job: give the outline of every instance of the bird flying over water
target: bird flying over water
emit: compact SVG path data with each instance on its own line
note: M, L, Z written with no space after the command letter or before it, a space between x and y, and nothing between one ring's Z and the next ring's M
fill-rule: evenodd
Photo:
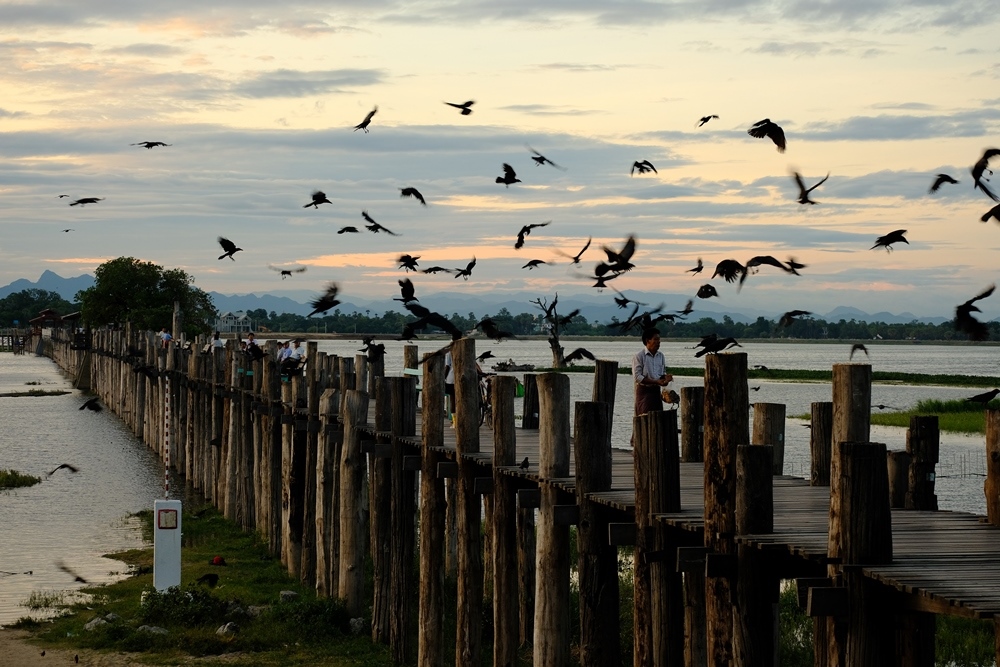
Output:
M220 260L228 256L234 262L233 253L244 250L236 246L233 242L226 238L220 236L218 238L218 242L225 252L217 258Z
M854 353L858 351L864 352L866 358L870 358L868 351L865 345L861 343L856 343L852 345L849 357L849 361L853 359Z
M696 266L694 268L686 270L685 272L690 272L694 275L698 274L703 270L704 266L702 258L698 258Z
M455 269L454 272L455 273L454 278L462 277L466 282L471 275L472 270L476 264L477 260L474 256L473 259L468 263L464 269Z
M369 215L366 210L362 211L362 216L367 223L366 228L373 233L378 233L382 231L394 236L398 236L401 234L395 233L376 222Z
M400 256L397 260L399 264L399 268L403 268L407 271L417 271L417 261L420 257L407 254L405 254Z
M799 196L798 203L803 204L808 204L813 205L817 203L809 198L809 193L824 183L829 177L829 173L821 180L807 189L801 176L798 172L793 172L794 178L799 189Z
M303 206L305 208L312 206L317 209L319 205L324 203L333 204L327 197L324 192L316 190L311 194L312 201Z
M471 106L476 102L474 100L470 100L461 104L446 102L443 103L450 106L461 110L461 115L465 116L470 115L472 112Z
M536 166L541 166L545 164L548 164L563 171L567 169L555 163L531 147L527 146L528 150L533 153L532 160L535 162Z
M543 223L534 223L523 226L517 235L517 239L514 246L515 249L520 249L524 244L526 236L530 235L532 229L547 226L551 223L551 220Z
M326 288L325 293L321 296L313 300L310 304L314 310L306 316L311 317L312 315L324 313L342 302L336 299L340 288L336 282L330 282Z
M99 403L99 398L95 396L89 399L83 404L80 406L79 410L87 409L93 411L98 412L102 411L102 407Z
M425 200L421 193L415 188L411 187L400 188L401 197L413 197L417 199L421 204L425 206L427 205Z
M704 125L713 119L718 119L720 116L713 114L701 117L699 121L698 128Z
M975 318L972 314L974 312L982 312L975 304L976 301L989 297L995 291L995 285L992 285L976 296L956 307L955 326L956 330L967 334L971 340L978 341L986 340L989 336L989 331L987 326Z
M589 351L584 348L577 348L564 357L564 362L567 363L586 358L592 361L596 361L596 357Z
M61 561L57 561L56 566L62 571L74 577L74 582L86 584L89 582L67 566Z
M869 249L874 249L878 247L885 247L888 253L892 251L891 244L901 242L909 244L904 235L908 230L895 230L888 234L877 238L875 244Z
M73 473L79 472L78 468L73 465L66 463L61 464L46 475L47 477L51 477L54 473L61 469L66 469Z
M757 122L748 130L748 134L755 138L762 138L767 137L776 145L778 152L784 153L786 146L786 141L784 133L781 127L766 118Z
M725 281L730 283L735 282L746 275L748 269L742 264L734 259L725 259L718 263L712 276L713 280L716 277L723 277Z
M1000 202L1000 198L983 183L983 175L987 170L992 175L993 171L988 169L988 163L991 158L1000 155L1000 149L991 148L986 150L981 158L976 162L971 171L974 182L974 189L978 188L989 197L996 202Z
M83 205L95 203L104 200L104 198L88 197L86 198L82 198L74 201L69 204L71 206Z
M374 115L379 111L376 105L366 116L364 120L360 123L354 127L354 132L360 129L367 133L369 132L368 127L370 124Z
M634 173L638 170L640 174L646 173L650 171L654 173L658 173L655 167L647 160L643 160L641 161L634 161L630 172L630 176L635 174Z
M413 301L419 301L415 296L415 288L412 282L409 278L406 278L398 281L400 288L402 298L393 298L393 300L397 300L406 304Z
M73 229L63 229L62 232L66 233L71 232L76 230Z
M500 330L493 319L489 317L486 317L475 325L475 328L481 329L485 335L497 342L501 342L505 338L517 339L513 333Z
M811 315L811 312L802 310L792 310L783 314L778 323L778 326L783 327L788 327L797 320L795 318L807 315Z
M952 184L956 184L959 182L948 174L940 173L937 176L931 186L930 185L929 193L937 192L942 185L946 183Z
M496 177L496 183L506 184L505 185L508 189L510 184L522 181L517 178L515 170L507 163L503 163L502 168L505 175Z
M283 280L288 277L291 277L293 273L302 273L306 271L308 267L298 267L289 269L285 269L269 264L268 266L271 270L280 272L282 281Z
M139 145L144 147L147 149L151 149L158 146L171 146L171 144L167 144L163 142L157 141L142 141L144 142L131 143L132 146Z

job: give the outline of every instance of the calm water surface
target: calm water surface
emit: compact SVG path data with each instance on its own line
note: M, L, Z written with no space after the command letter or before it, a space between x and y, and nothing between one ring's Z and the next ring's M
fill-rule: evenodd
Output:
M0 393L32 389L66 389L72 393L63 396L0 398L0 466L43 477L63 461L81 468L77 475L61 470L34 487L0 493L0 625L29 613L20 605L32 592L65 591L80 587L55 565L60 560L92 582L112 581L125 567L102 555L144 544L131 514L151 507L154 500L162 496L163 468L154 455L109 412L78 411L83 399L48 358L0 353ZM1000 374L1000 347L909 345L872 345L870 360L875 370L930 373ZM940 508L985 513L982 484L985 472L983 437L943 434L937 486ZM747 343L748 363L777 368L824 369L847 359L848 344L777 344ZM830 384L751 381L750 401L784 403L790 416L808 413L811 402L831 400ZM963 388L873 385L873 401L904 410L923 398L963 398L977 391ZM544 366L552 364L546 341L507 341L498 345L479 340L476 352L491 350L497 358ZM808 431L801 420L787 419L785 473L808 476ZM613 433L614 444L626 447L631 434L632 386L628 376L619 376ZM639 348L639 342L583 342L599 358L618 360L624 367ZM669 365L690 367L701 363L683 343L665 342L662 348ZM895 449L905 449L905 429L872 427L872 439ZM572 401L591 400L592 375L570 374ZM395 375L402 371L402 342L387 341L386 372ZM319 349L331 354L354 355L361 341L320 341ZM436 350L443 342L417 340L421 353ZM701 385L701 378L677 378L675 387ZM568 351L577 346L573 341L564 342Z

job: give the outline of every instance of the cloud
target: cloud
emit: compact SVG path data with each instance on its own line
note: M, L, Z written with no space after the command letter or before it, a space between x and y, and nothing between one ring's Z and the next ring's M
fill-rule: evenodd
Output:
M610 65L587 63L548 63L535 66L536 68L546 70L559 70L577 73L602 72L610 72L618 70L618 66Z
M804 139L816 141L887 141L921 139L940 137L976 137L994 134L1000 126L1000 109L977 109L946 115L929 115L925 116L903 115L856 116L836 121L815 121L804 124L795 133Z
M107 49L108 53L154 57L167 57L176 56L185 53L185 49L167 44L151 43L134 43L129 45Z
M10 111L6 109L0 108L0 118L15 118L22 117L28 115L24 112L18 111Z
M748 52L759 53L782 56L815 56L830 50L832 45L827 42L772 42L765 42L758 46L753 48L747 49Z
M385 74L383 70L369 69L346 69L319 71L300 71L285 69L280 69L248 77L231 87L231 92L239 96L251 98L286 98L303 97L322 94L350 92L354 88L374 85L383 82Z
M520 105L508 105L499 108L503 110L535 115L550 116L582 116L600 114L605 112L597 110L588 110L542 104L522 104Z

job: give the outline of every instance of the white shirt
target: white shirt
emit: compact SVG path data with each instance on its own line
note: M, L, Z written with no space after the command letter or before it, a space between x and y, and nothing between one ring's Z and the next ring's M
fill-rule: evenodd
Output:
M296 346L291 348L290 352L289 357L296 360L303 358L304 351L301 346Z
M662 353L658 351L654 354L644 347L633 357L632 372L635 383L638 384L645 378L657 380L664 376L666 371L665 363L665 359Z
M453 364L452 355L450 351L445 354L445 365L447 369L447 372L445 380L445 384L454 384L454 368Z

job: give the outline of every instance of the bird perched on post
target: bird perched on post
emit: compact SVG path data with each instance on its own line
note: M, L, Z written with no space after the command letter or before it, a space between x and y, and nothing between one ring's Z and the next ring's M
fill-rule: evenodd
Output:
M416 188L410 187L400 188L401 197L413 197L417 199L422 205L426 206L427 204L424 198L420 192Z
M233 254L244 249L236 246L233 242L226 238L220 236L217 241L225 252L217 258L220 260L228 256L234 262Z
M336 299L340 288L336 282L330 282L326 288L325 293L321 296L313 300L310 304L314 310L306 317L310 317L315 314L324 313L342 302Z
M798 172L793 172L794 178L799 189L799 194L798 203L803 204L808 204L813 205L817 203L809 198L809 193L824 183L829 177L829 173L821 180L807 189L801 176Z
M784 153L786 146L786 141L784 133L780 126L772 122L769 117L757 122L748 130L748 134L755 138L762 138L767 137L776 145L778 152Z
M362 211L362 216L367 223L368 223L365 228L374 233L378 233L382 231L394 236L399 236L400 234L395 233L376 222L370 217L366 210Z
M530 235L532 229L547 226L551 224L551 220L543 223L534 223L523 226L517 235L517 239L514 246L515 249L520 249L524 244L526 235Z
M333 204L327 197L324 192L316 190L311 194L312 201L303 206L305 208L312 206L317 209L319 205L324 203Z
M504 174L505 175L496 177L496 183L504 184L507 189L511 183L521 182L521 180L517 178L515 170L507 163L503 163L502 166Z
M377 104L366 116L362 122L355 126L353 131L356 131L360 129L367 133L369 132L368 127L370 124L374 115L377 113L378 109Z
M104 200L104 198L89 197L85 198L82 198L74 201L69 204L71 206L75 206L79 205L83 206L87 204L95 203Z
M986 340L989 336L989 331L987 326L975 318L972 313L981 311L978 307L974 305L976 301L989 297L995 291L995 285L992 285L981 293L956 307L955 324L955 329L969 335L970 340L979 341Z
M634 161L630 172L630 176L634 174L637 170L641 174L651 172L659 174L654 166L654 165L647 160L640 161Z
M981 158L976 162L971 171L974 181L974 189L978 188L994 201L1000 202L1000 198L983 184L983 175L987 170L992 175L993 171L988 169L988 163L991 158L1000 155L1000 149L992 148L986 150Z
M151 149L155 147L162 146L171 146L171 144L167 144L163 142L157 141L142 141L144 142L131 143L132 146L139 145L144 147L147 149Z
M397 260L399 264L398 268L402 268L408 271L417 271L417 261L420 257L407 254L405 254L400 256Z
M443 102L447 105L461 110L461 115L465 116L470 115L472 112L471 106L476 102L474 100L470 100L460 104L447 102Z
M888 234L877 238L875 244L869 249L874 249L878 247L886 247L887 252L891 252L893 243L901 242L909 244L904 235L908 230L895 230Z
M948 174L939 173L930 187L929 194L936 192L944 183L955 184L959 182Z
M704 338L696 347L703 348L696 353L696 359L708 354L715 354L735 346L743 347L733 337L719 338L713 334L713 335Z

